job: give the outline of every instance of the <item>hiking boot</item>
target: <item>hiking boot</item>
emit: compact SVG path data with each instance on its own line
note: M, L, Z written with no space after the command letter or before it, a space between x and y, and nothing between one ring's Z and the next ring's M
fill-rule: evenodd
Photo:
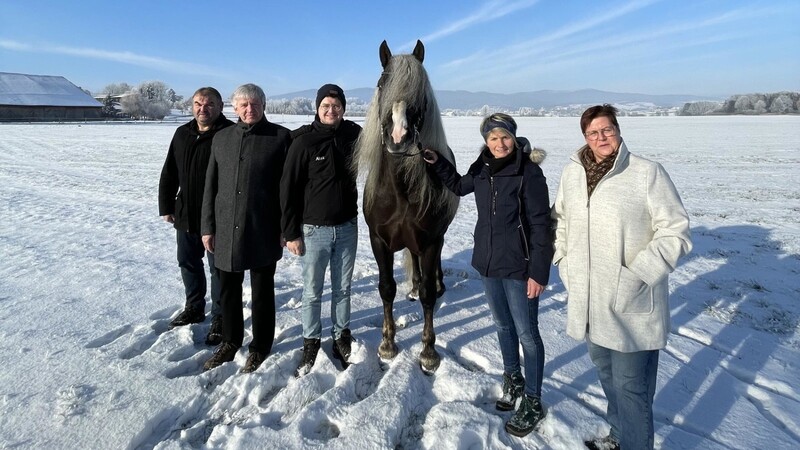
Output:
M610 434L606 436L601 438L596 438L584 442L586 447L591 450L620 450L620 445L618 441L613 437Z
M204 363L204 371L212 369L221 365L226 362L233 361L239 347L229 342L223 342L215 351L212 357Z
M351 349L352 337L349 329L343 329L339 338L334 341L333 348L333 356L339 360L346 369L349 359L351 355Z
M216 315L218 316L213 317L212 322L205 340L205 344L211 346L215 346L220 344L223 340L222 319L221 315Z
M523 437L530 433L547 414L541 403L540 398L527 395L524 395L517 410L505 426L506 431L514 436Z
M177 316L170 322L170 328L173 328L190 324L203 322L205 319L205 315L202 310L194 309L189 309L185 309Z
M265 359L265 355L263 353L255 351L251 351L244 366L241 370L242 373L250 373L255 371L262 364Z
M314 365L317 354L320 348L320 339L304 339L303 348L303 355L302 360L295 373L295 377L300 377L308 373Z
M525 382L523 375L519 372L516 372L510 375L503 373L503 396L496 401L496 409L502 411L509 411L514 409L517 400L523 393Z

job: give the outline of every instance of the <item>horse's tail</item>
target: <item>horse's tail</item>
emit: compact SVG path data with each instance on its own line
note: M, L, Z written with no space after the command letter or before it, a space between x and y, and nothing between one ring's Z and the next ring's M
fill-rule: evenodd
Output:
M414 255L406 248L403 253L403 267L405 271L406 278L410 284L413 280L414 272L414 268L413 261Z

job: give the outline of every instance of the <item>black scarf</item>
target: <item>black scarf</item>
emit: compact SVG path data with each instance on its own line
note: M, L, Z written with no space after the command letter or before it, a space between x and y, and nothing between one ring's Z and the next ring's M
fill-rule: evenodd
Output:
M482 154L482 161L488 168L490 176L493 176L516 160L516 148L508 155L501 158L495 158L487 147Z

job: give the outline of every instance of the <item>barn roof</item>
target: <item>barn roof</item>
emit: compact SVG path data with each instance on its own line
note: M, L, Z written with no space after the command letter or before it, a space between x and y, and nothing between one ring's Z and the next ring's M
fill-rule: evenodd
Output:
M61 106L84 107L102 107L102 104L63 77L59 76L34 75L0 72L0 105L27 106Z

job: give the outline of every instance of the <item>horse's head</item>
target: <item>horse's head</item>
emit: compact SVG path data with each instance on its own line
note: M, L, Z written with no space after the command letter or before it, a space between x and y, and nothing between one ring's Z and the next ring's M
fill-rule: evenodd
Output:
M429 83L422 64L424 57L424 45L418 40L411 55L393 55L384 39L379 51L383 72L378 82L378 104L383 146L388 153L398 155L406 155L410 152L415 154L420 151L416 148L421 145L420 136L428 106Z

